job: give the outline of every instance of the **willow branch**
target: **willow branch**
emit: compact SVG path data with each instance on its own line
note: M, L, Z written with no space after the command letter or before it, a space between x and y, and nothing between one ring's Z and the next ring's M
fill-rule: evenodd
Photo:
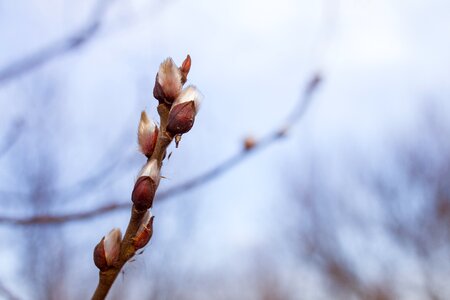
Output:
M246 148L236 153L209 170L182 183L157 194L156 199L156 203L160 203L164 200L193 189L203 185L223 175L231 170L236 166L249 158L252 154L265 149L274 144L286 136L290 129L303 118L312 100L314 94L318 87L321 80L320 74L318 73L312 76L307 83L299 101L298 105L288 117L285 123L275 130L265 136L255 143L253 147ZM0 216L0 224L21 225L48 224L66 223L70 222L88 220L100 216L108 214L115 211L129 209L131 204L118 202L105 205L83 212L55 215L44 215L20 218Z
M134 243L137 232L148 209L140 210L134 205L132 204L130 220L120 248L120 255L116 263L111 267L106 270L99 272L99 282L92 298L94 300L100 300L105 299L110 289L121 270L128 260L134 256L136 251L136 248ZM158 112L160 116L161 130L152 156L148 160L156 159L160 167L165 157L166 150L174 138L165 132L165 128L166 126L170 108L165 104L160 104L158 107Z
M38 68L56 58L66 54L81 47L91 40L98 32L102 24L102 19L113 0L100 0L93 10L92 15L89 22L77 31L68 36L45 47L37 52L13 62L0 70L0 85L19 76Z

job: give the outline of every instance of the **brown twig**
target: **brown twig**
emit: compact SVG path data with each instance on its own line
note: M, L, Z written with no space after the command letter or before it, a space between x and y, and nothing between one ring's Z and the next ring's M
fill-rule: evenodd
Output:
M320 74L316 73L308 81L300 99L298 106L289 116L285 124L257 141L254 146L249 149L244 149L236 153L208 171L182 183L157 194L157 199L156 203L160 203L162 199L166 199L203 185L219 177L247 159L253 154L266 148L283 138L295 123L301 120L309 107L312 97L318 86L321 80ZM118 202L105 205L83 212L64 214L66 215L45 215L21 218L17 218L4 216L0 216L0 224L21 225L60 223L79 221L89 219L110 213L118 210L129 209L130 203L122 203Z
M0 85L5 83L27 72L31 71L56 58L81 47L91 40L99 30L102 24L102 19L113 0L100 0L93 10L90 21L80 29L69 36L64 38L49 45L41 50L26 57L20 59L8 65L0 70Z
M116 263L111 267L104 271L100 271L99 276L99 282L92 299L97 300L105 299L106 296L120 271L129 259L135 255L136 249L134 243L134 239L144 216L148 209L142 210L138 210L133 204L131 211L131 217L125 234L121 244L120 256ZM163 103L158 106L158 112L160 116L161 130L153 153L149 160L156 159L161 167L167 148L173 139L165 130L168 118L170 107Z

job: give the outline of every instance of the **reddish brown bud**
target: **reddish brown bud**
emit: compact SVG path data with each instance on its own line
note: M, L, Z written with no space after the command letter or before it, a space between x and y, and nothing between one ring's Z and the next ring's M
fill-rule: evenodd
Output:
M203 96L194 86L188 86L180 95L173 104L173 105L169 113L168 122L166 131L173 135L180 135L185 133L189 131L192 127L194 123L196 114L197 114L199 108L200 102Z
M102 271L106 270L113 265L118 260L120 253L120 249L122 237L120 229L115 228L108 233L96 246L94 250L93 256L95 265Z
M136 209L142 211L148 209L152 206L153 200L160 180L159 169L157 161L153 159L146 164L141 171L137 181L136 182L132 194L132 201L134 204Z
M164 92L162 88L160 83L158 81L158 74L157 74L155 79L155 83L153 91L153 95L160 103L164 103L165 101L165 97Z
M104 236L101 241L98 243L94 249L93 256L94 262L97 267L102 271L105 271L108 267L106 260L105 252L104 247Z
M147 245L151 238L153 233L153 224L154 216L150 215L152 213L147 211L146 215L145 215L137 232L134 241L134 245L136 250L144 247Z
M246 138L245 137L244 144L244 149L248 151L249 150L250 150L255 147L257 143L256 139L250 136Z
M196 114L195 105L193 101L188 101L190 102L185 102L180 104L174 105L170 111L168 119L168 124L166 130L173 135L179 134L183 134L189 131L192 127L194 123Z
M150 208L152 205L157 186L154 182L150 177L140 177L137 181L133 190L132 195L132 201L135 205L136 209L142 211Z
M152 154L156 145L159 130L155 123L147 117L146 111L142 111L141 116L140 122L138 128L138 142L140 150L143 154L149 158Z
M190 55L187 55L186 59L183 62L181 67L180 68L181 73L182 77L182 84L183 84L187 81L187 77L191 67L191 59Z

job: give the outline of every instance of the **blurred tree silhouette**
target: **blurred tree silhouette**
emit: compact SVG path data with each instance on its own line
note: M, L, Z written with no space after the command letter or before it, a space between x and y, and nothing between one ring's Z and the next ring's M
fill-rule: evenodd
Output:
M301 261L309 265L322 279L322 285L325 290L336 291L331 297L365 299L447 299L450 295L447 282L450 275L450 220L449 215L450 199L448 179L450 175L450 144L446 138L450 132L444 113L428 108L424 118L417 125L418 129L413 136L401 138L390 146L389 157L372 169L361 153L354 153L352 157L340 171L345 178L350 169L353 174L350 185L348 179L340 180L329 174L331 170L319 163L321 159L314 156L308 174L299 174L300 179L295 182L296 186L293 200L299 212L293 226L295 234L293 246L301 255ZM354 158L363 156L358 164Z

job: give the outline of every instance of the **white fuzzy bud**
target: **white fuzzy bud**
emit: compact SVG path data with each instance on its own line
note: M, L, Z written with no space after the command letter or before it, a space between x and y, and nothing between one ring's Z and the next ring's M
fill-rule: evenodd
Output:
M140 150L145 156L150 157L152 154L156 145L159 131L157 126L153 120L149 119L145 111L142 111L140 120L138 128L138 142Z
M181 91L182 87L182 74L180 70L173 61L170 57L161 63L156 79L154 90L153 92L156 99L171 104L179 95Z
M160 171L157 160L156 159L152 159L146 163L139 173L138 178L141 177L150 177L158 186L160 179Z
M187 102L192 101L194 102L196 111L198 112L201 103L204 97L202 93L198 90L196 86L192 85L190 85L183 89L183 90L176 100L174 101L173 106L183 103Z
M112 266L117 260L119 258L122 235L120 229L116 228L112 230L105 236L104 241L104 248L106 261L108 266Z

